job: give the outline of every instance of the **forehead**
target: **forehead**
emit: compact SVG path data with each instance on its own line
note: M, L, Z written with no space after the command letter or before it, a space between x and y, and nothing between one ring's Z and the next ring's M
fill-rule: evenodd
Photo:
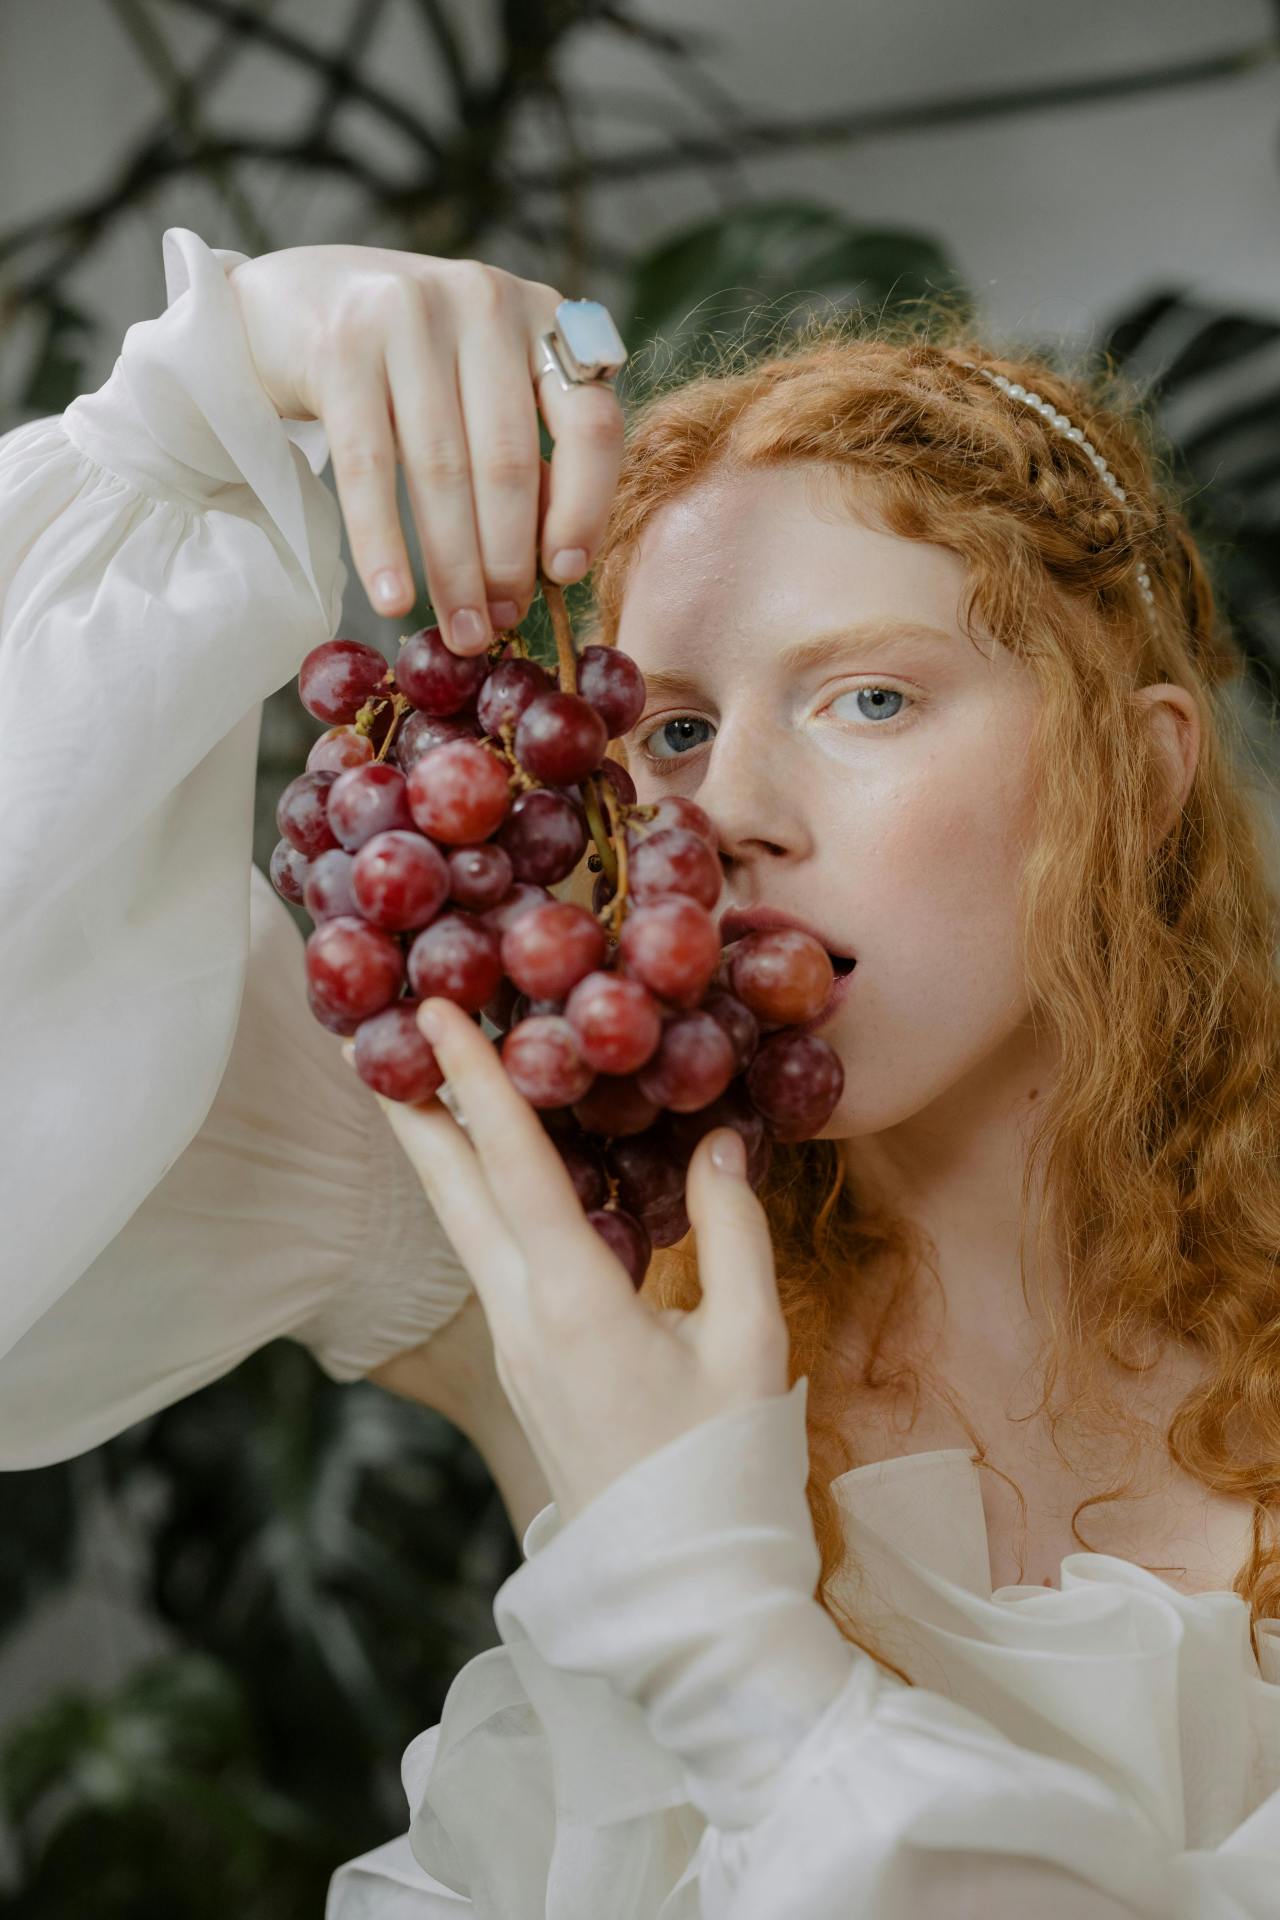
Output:
M851 622L898 616L940 628L963 640L957 616L966 573L960 557L932 544L904 539L883 528L871 508L836 491L832 469L817 464L715 474L661 507L646 526L627 576L616 642L647 671L696 658L700 664L731 648L738 657L755 646L775 653L792 638Z

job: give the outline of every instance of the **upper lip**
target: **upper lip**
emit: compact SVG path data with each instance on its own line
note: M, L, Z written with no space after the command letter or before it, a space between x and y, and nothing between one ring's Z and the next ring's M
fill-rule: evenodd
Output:
M833 944L822 931L799 917L770 907L758 906L744 910L732 909L726 911L720 919L719 928L722 946L726 946L749 932L784 927L793 927L811 935L829 952L847 958L855 957L841 946Z

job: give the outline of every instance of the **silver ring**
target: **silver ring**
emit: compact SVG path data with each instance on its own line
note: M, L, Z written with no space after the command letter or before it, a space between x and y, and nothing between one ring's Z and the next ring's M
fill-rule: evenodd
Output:
M540 366L535 379L540 380L547 372L556 374L562 391L569 392L574 385L611 384L629 355L608 309L600 302L585 299L561 301L557 307L554 327L539 337Z

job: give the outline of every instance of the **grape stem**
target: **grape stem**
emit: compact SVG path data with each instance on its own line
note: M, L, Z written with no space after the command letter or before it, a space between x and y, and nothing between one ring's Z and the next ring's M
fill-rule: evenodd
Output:
M559 687L561 691L573 694L577 693L576 660L571 623L562 589L539 570L539 581L552 623L556 644L559 675Z
M601 790L609 783L590 776L580 784L579 791L582 797L590 830L601 860L603 870L611 887L617 887L619 879L620 860L625 860L625 853L615 851L601 806ZM607 794L604 802L607 809L608 801Z
M611 783L601 777L598 784L608 817L610 836L617 863L615 897L611 904L611 929L615 939L620 937L622 922L627 910L629 896L626 809L620 805Z

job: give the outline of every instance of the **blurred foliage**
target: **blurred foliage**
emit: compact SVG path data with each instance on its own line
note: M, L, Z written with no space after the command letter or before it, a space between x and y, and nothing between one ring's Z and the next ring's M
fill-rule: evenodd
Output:
M143 1599L173 1647L110 1691L69 1688L0 1740L0 1790L18 1857L18 1876L0 1911L16 1920L227 1920L315 1920L333 1867L405 1828L399 1754L416 1732L436 1722L454 1673L495 1641L491 1596L522 1556L482 1459L447 1421L367 1384L336 1386L296 1344L277 1341L213 1385L135 1426L82 1460L0 1478L0 1633L10 1634L77 1571L91 1507L105 1500L142 1541ZM382 90L361 70L390 0L354 0L335 39L277 21L275 0L106 0L162 95L158 117L93 197L0 236L0 332L21 326L32 342L11 417L56 413L80 392L102 325L68 289L84 257L166 188L200 175L217 189L238 247L253 254L277 246L256 208L259 185L282 172L357 184L366 198L359 230L368 243L490 258L524 244L529 274L608 299L633 354L619 391L647 346L674 372L712 336L751 340L821 303L879 311L936 291L964 298L961 274L937 236L881 227L799 198L761 201L743 171L748 158L856 140L892 128L952 126L1246 74L1276 56L1277 43L1123 75L783 121L740 108L714 77L715 41L602 0L490 0L483 13L495 56L484 68L468 50L465 0L401 0L434 67L436 115ZM1142 382L1171 440L1256 681L1274 698L1280 647L1280 393L1273 318L1244 318L1169 289L1116 318L1099 343ZM719 211L676 226L648 251L616 246L592 222L590 194L604 185L702 171ZM314 110L300 130L220 125L218 90L247 59L285 61L315 80ZM275 839L274 801L319 731L288 686L265 704L255 850L263 866ZM650 56L667 96L571 88L565 58L587 35L627 41ZM380 175L342 124L353 106L403 142L409 169ZM657 136L622 153L592 150L601 115L655 124ZM533 165L519 139L532 105L555 130L561 157ZM197 59L183 63L181 23L196 17L217 29ZM540 598L526 626L535 653L552 649ZM432 616L422 593L404 632ZM570 590L571 610L590 603L586 586Z

